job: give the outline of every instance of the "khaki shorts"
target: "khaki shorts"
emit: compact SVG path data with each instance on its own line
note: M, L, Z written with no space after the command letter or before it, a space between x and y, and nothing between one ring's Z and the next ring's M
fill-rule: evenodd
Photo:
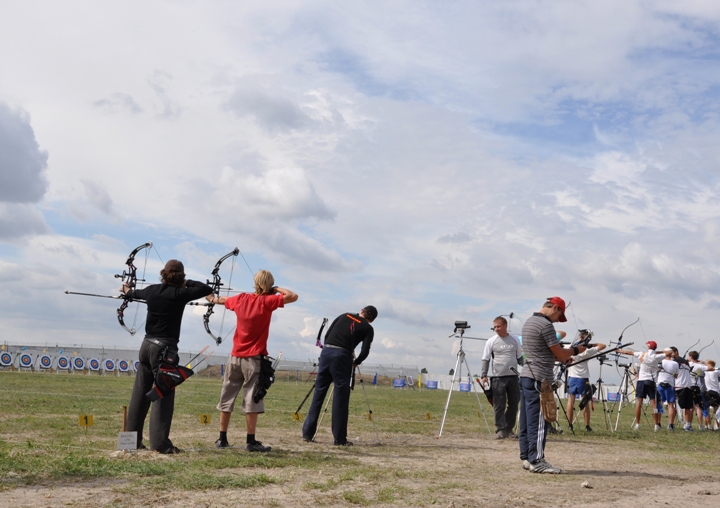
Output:
M244 413L264 413L264 400L260 400L257 404L253 401L253 397L260 375L260 356L245 358L241 358L230 356L226 365L220 397L220 401L217 406L217 409L223 412L233 412L236 398L242 388L244 394L241 409Z

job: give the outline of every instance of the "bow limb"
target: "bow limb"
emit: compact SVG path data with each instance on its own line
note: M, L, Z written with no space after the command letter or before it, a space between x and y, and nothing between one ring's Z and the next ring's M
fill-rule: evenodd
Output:
M701 352L702 354L702 351L715 343L715 339L713 339L713 341L699 350L698 353L698 358Z
M682 356L682 357L684 360L686 356L689 351L694 347L700 343L700 339L698 339L695 343L688 347Z
M321 338L323 330L326 325L328 321L328 319L327 318L323 318L323 320L317 336L316 345L318 347L322 350L324 346L321 342Z
M216 263L212 272L212 281L207 279L207 283L213 290L213 294L217 297L219 297L221 288L224 284L219 273L222 263L229 258L237 256L240 250L236 247L234 250L220 258ZM203 324L206 331L215 341L217 345L221 345L223 338L219 335L215 335L210 328L210 318L214 313L214 303L210 302L207 306L207 310L203 317Z
M122 284L130 289L135 289L137 282L137 268L134 264L136 255L142 250L151 248L153 246L152 242L148 242L135 248L129 255L126 262L126 269L120 274L116 274L114 278L121 278ZM124 312L132 301L131 297L124 293L119 296L123 299L123 302L117 310L117 316L120 326L133 335L137 332L134 326L128 328L124 321Z

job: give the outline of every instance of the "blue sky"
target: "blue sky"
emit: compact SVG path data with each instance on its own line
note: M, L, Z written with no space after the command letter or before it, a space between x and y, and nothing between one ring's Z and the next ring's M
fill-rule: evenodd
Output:
M317 356L313 338L321 320L372 303L380 310L370 363L418 365L442 374L454 365L456 345L449 337L455 320L468 320L475 335L488 336L493 316L513 312L526 319L548 296L559 295L572 303L567 329L591 328L599 341L609 342L639 316L643 325L625 333L637 346L650 339L683 349L699 339L708 345L714 338L720 301L720 158L718 116L720 7L714 2L566 1L503 2L265 2L256 6L231 2L5 2L0 23L0 191L0 280L5 304L0 310L0 340L139 346L115 321L115 301L66 297L65 289L114 294L127 252L150 239L156 246L147 263L151 281L165 259L180 258L193 278L205 280L218 258L237 245L253 270L272 269L278 283L299 293L300 301L277 313L271 328L271 351L298 360ZM188 310L183 327L182 348L199 349L209 342L200 316ZM240 259L233 272L233 286L251 290L251 273ZM481 345L468 344L470 359L479 361Z

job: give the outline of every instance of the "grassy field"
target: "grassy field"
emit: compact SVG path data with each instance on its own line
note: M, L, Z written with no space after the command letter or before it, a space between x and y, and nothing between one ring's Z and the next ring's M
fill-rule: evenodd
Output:
M156 453L114 453L122 421L122 406L127 404L134 378L40 373L0 372L0 491L9 492L29 486L55 486L92 481L115 482L114 492L154 492L160 489L206 492L276 486L286 493L300 490L323 504L372 505L420 505L443 499L442 493L468 488L451 475L425 488L418 487L428 479L428 469L414 465L398 466L398 461L407 450L412 450L418 462L424 459L423 447L434 447L427 460L437 460L437 448L457 437L490 449L492 444L474 394L453 393L442 440L433 439L438 433L447 392L426 390L402 390L365 384L374 419L368 420L368 405L359 382L351 398L349 436L358 446L335 453L337 447L301 444L300 423L291 417L311 385L279 380L266 396L267 412L259 418L258 438L274 447L270 454L253 454L214 449L219 414L215 408L220 390L220 379L194 377L178 388L171 439L188 453L159 460L147 459ZM574 437L566 433L551 439L607 447L607 453L627 453L643 462L642 454L650 448L661 453L666 463L706 472L709 458L717 466L719 433L650 433L644 421L645 432L630 432L631 408L624 408L619 432L606 432L599 407L592 416L595 432ZM244 419L238 411L230 425L230 443L241 445L244 441ZM331 442L329 413L319 432L319 441ZM94 416L94 426L85 428L78 423L80 413ZM492 430L492 409L483 399L483 409ZM211 414L212 423L204 426L200 421L200 414ZM357 487L357 481L372 486L372 495ZM517 457L517 443L503 452ZM370 449L373 460L363 460Z

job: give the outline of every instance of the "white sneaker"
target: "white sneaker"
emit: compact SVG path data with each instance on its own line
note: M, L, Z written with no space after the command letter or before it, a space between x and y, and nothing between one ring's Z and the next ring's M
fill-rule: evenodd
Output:
M661 426L658 424L656 424L654 428L654 431L657 432L661 430Z
M638 423L634 424L633 423L632 430L639 431L640 429L640 424Z
M526 459L522 461L522 465L523 469L528 470L529 470L532 468L532 464L527 460Z
M555 468L545 461L543 460L531 465L530 471L534 473L553 474L561 474L562 472L560 468Z

